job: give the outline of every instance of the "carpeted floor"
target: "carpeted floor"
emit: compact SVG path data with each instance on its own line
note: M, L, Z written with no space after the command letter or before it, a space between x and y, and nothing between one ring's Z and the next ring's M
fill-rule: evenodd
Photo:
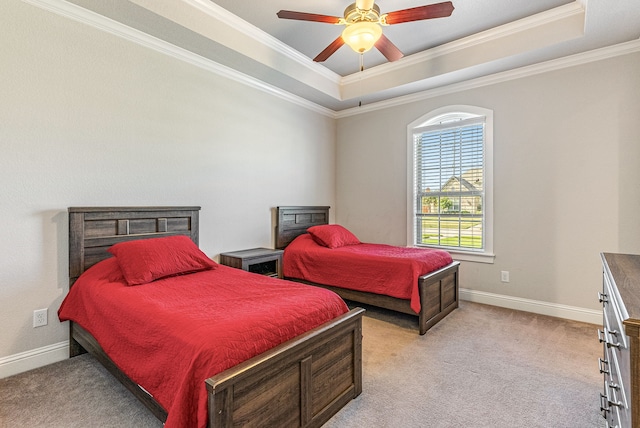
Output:
M344 408L326 424L324 428L363 427L418 427L422 428L471 427L513 428L524 427L585 428L606 426L599 412L599 393L602 387L602 378L598 371L597 360L602 351L597 339L597 326L462 301L460 307L423 336L418 335L416 318L368 307L363 328L363 394ZM0 380L0 427L159 427L163 426L140 403L89 355L78 357L8 378Z

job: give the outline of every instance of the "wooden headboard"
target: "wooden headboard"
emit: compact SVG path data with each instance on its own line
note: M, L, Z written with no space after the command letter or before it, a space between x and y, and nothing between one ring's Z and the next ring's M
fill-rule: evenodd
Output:
M96 263L112 256L106 251L112 244L131 240L152 238L177 235L188 235L197 245L199 234L199 206L190 207L68 207L69 217L69 270L70 286L87 269Z
M308 227L329 223L329 206L278 206L277 211L276 238L276 249L283 249L298 236L306 232Z

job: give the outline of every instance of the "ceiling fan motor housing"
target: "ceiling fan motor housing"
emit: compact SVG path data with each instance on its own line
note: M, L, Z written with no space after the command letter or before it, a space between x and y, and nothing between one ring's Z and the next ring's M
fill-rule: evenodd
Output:
M356 3L353 3L346 8L344 12L344 23L348 25L357 22L365 21L379 23L380 19L380 8L375 3L372 8L368 10L362 10L357 7Z

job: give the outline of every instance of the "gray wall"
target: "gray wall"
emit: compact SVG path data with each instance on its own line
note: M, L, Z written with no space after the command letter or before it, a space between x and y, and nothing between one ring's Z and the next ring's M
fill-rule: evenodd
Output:
M278 205L305 204L334 205L335 173L335 120L78 23L15 0L5 0L0 15L0 151L0 326L0 359L67 340L67 327L57 321L56 312L68 288L67 206L102 205L201 205L201 247L214 258L222 251L273 245L272 208ZM32 328L32 310L49 307L49 326Z
M463 262L461 270L461 287L470 290L581 308L600 309L596 295L601 286L599 251L640 253L640 55L637 53L441 96L338 120L336 221L351 229L361 240L401 245L406 244L407 168L407 125L432 110L448 105L466 104L492 109L494 113L494 264ZM500 270L510 271L510 284L500 283Z

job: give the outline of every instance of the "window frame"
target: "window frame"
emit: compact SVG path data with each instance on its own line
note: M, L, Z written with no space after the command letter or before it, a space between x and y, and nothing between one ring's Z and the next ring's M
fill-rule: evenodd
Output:
M484 243L483 250L471 249L470 250L445 248L456 260L489 263L493 263L495 258L493 250L493 116L493 110L480 107L467 105L450 105L433 110L418 118L407 126L407 246L417 246L416 237L416 215L415 210L416 190L414 133L416 129L459 116L484 116L484 198L483 207L484 223L483 227Z

